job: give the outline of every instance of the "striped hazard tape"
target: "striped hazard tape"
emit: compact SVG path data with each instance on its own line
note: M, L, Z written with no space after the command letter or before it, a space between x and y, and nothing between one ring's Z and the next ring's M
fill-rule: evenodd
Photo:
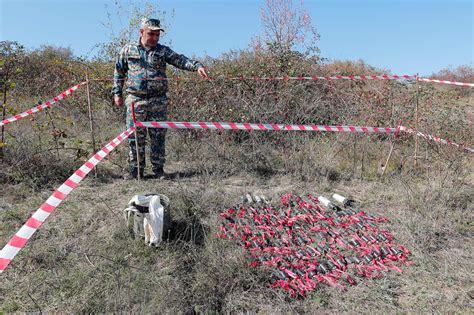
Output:
M156 122L140 122L136 120L135 109L135 105L132 101L132 118L136 127L149 128L174 129L198 129L221 130L240 130L279 131L308 131L331 132L371 133L396 133L398 128L380 127L349 126L335 125L337 126L325 125L316 125L312 124L308 125L294 124L257 123L244 123L222 122L170 122L164 121Z
M136 78L133 80L158 81L214 81L218 80L239 81L247 80L262 81L320 81L349 80L372 80L377 81L396 80L417 81L453 85L459 86L474 87L474 83L461 82L453 81L432 79L419 77L415 75L351 75L345 76L341 75L327 76L288 76L245 76L229 77L223 76L203 78L197 77L184 77L176 76L172 77L140 78ZM94 81L113 81L115 78L108 77L106 78L101 78L91 79ZM118 79L122 81L127 79Z
M455 81L442 80L423 78L417 77L417 81L427 82L431 83L435 83L451 85L462 86L470 87L474 87L474 83L459 82Z
M351 126L343 126L339 125L335 126L325 125L312 125L285 124L263 123L243 123L221 122L151 122L141 122L135 121L136 127L172 129L198 129L221 130L258 130L263 131L267 130L280 131L308 131L331 132L341 132L364 133L395 133L397 128L379 127Z
M245 80L268 81L288 81L292 80L301 81L314 81L323 80L327 81L338 80L416 80L416 75L354 75L344 76L340 75L330 76L288 76L245 76L229 77L223 76L203 78L197 77L182 77L178 76L170 77L141 78L130 78L136 80L159 81L169 81L173 80L180 81L200 81L227 80L234 81ZM92 80L99 81L111 81L115 78L97 78ZM122 81L127 79L118 79Z
M69 194L87 175L92 169L116 147L130 135L135 131L135 126L121 133L106 145L85 163L58 188L36 211L10 240L0 252L0 274L5 270L12 260L25 245L31 237L36 231Z
M472 153L474 153L474 149L472 148L463 146L454 142L450 140L443 139L439 137L426 134L404 126L400 126L400 130L423 138L426 140L429 140L434 141L440 143L452 145Z
M46 108L50 107L54 104L70 95L75 91L81 87L83 85L87 83L87 81L78 84L72 87L61 93L52 99L45 102L44 104L38 105L26 111L1 121L0 123L0 127L11 123L15 121L17 121L42 110Z

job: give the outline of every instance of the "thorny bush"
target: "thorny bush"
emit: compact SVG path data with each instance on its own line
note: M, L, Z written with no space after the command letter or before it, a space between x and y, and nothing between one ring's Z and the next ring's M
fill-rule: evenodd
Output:
M218 58L207 57L204 61L211 75L212 80L185 80L197 75L170 68L169 119L173 121L214 121L375 126L396 127L399 122L408 127L415 127L415 103L418 96L420 130L463 143L473 138L472 129L463 127L472 120L472 110L464 97L456 91L420 83L418 92L416 83L404 81L306 81L258 80L254 77L289 75L298 76L360 75L365 74L380 75L389 73L366 64L362 61L322 63L315 57L307 57L298 53L290 54L284 73L279 60L271 52L245 50L226 53ZM306 169L311 175L339 173L336 177L353 175L360 171L360 175L370 177L378 172L388 150L389 135L363 135L290 132L202 131L189 130L168 132L172 149L168 151L171 159L178 158L191 164L201 161L215 171L230 173L246 170L268 175L284 170L307 177L301 172ZM40 184L65 178L92 153L86 85L51 109L5 127L5 154L0 175L1 182L16 182L28 179L35 183ZM44 47L37 50L15 54L15 62L21 70L10 75L9 80L15 83L2 90L6 100L6 115L10 116L30 108L40 100L44 102L71 86L85 80L86 72L90 78L111 78L113 71L113 65L101 60L85 61L75 58L70 50L56 47ZM96 151L123 128L124 109L113 106L110 92L111 80L90 81ZM394 170L401 168L406 156L412 155L414 142L412 137L403 136L397 141L404 144L397 152L390 168ZM422 142L423 155L440 154L454 156L460 153L454 148L440 148L436 145ZM124 145L111 159L118 173L125 169L126 149ZM202 151L196 154L180 144L185 143L191 148L200 143ZM13 55L3 54L1 60L8 60ZM173 80L178 74L183 80ZM240 77L250 78L246 80L233 79ZM205 153L206 159L198 158Z

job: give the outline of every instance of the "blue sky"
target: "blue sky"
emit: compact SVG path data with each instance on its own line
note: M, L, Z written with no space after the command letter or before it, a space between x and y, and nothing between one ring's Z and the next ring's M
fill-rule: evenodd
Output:
M372 65L389 70L394 74L415 74L428 75L441 69L466 64L473 66L474 41L473 36L473 2L468 0L307 0L303 4L312 17L313 25L321 35L319 45L322 57L332 59L355 60L362 59ZM95 44L108 41L109 30L102 25L107 19L107 11L114 12L110 7L114 0L0 0L0 40L17 40L28 48L36 48L44 44L66 47L70 47L76 55L85 56L95 52L91 50ZM189 56L202 56L207 54L214 57L230 50L246 48L253 37L263 32L259 15L259 9L265 0L165 0L155 1L161 10L168 12L165 19L168 27L164 41L171 41L172 49ZM115 29L119 29L127 23L112 15ZM130 0L122 0L124 7L129 7Z

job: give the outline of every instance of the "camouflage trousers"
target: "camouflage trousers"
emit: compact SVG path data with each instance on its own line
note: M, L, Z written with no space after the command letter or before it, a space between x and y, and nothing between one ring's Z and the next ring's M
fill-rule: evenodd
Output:
M130 169L138 168L137 157L137 150L135 141L138 139L138 148L140 163L140 169L145 169L145 156L146 136L149 135L150 141L150 161L154 171L164 166L165 162L165 141L166 129L150 128L137 128L136 132L128 138L130 150L129 157ZM126 121L127 128L133 127L132 106L133 102L135 105L135 115L137 121L163 121L167 120L167 105L168 101L166 95L154 97L140 97L129 94L124 101L127 108Z

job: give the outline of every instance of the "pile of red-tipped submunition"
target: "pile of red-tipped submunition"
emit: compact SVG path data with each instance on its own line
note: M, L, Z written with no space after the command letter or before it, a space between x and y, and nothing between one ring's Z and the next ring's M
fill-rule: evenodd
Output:
M250 252L252 267L265 266L274 270L271 287L281 287L293 297L300 295L304 297L306 293L315 289L321 284L342 288L346 285L354 285L358 278L366 278L381 277L382 273L391 269L402 272L400 265L409 265L407 258L409 252L404 246L395 243L393 236L380 226L389 221L385 218L372 216L359 209L354 201L337 194L331 196L336 202L331 202L327 198L308 195L303 197L290 194L283 195L280 199L281 205L272 205L264 196L246 194L239 204L220 213L223 222L220 227L219 237L234 241Z

